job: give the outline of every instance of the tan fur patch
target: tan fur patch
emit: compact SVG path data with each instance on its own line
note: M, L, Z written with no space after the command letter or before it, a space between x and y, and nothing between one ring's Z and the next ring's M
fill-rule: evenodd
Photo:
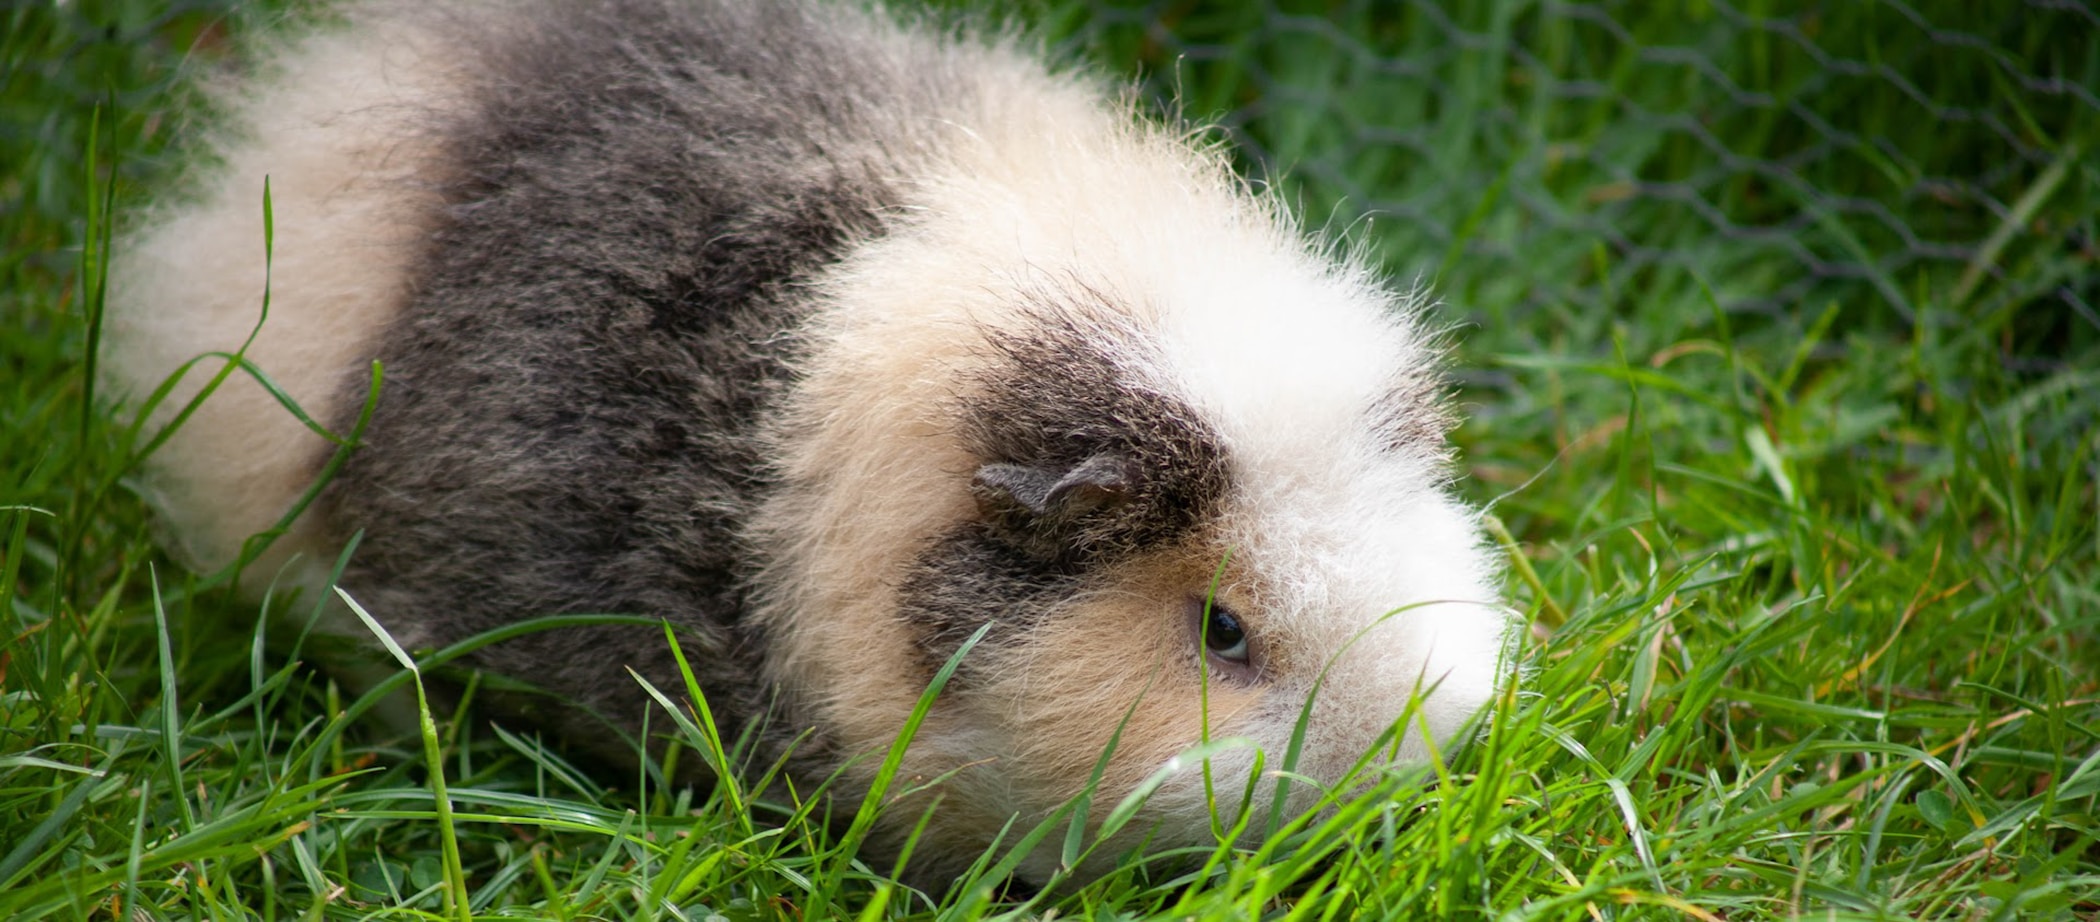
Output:
M1103 788L1115 796L1130 790L1178 753L1210 736L1224 735L1236 716L1259 704L1269 690L1261 684L1236 681L1216 672L1208 675L1208 727L1191 600L1206 592L1217 558L1206 552L1171 551L1130 563L1109 588L1077 597L1063 616L1050 619L1028 639L1017 667L990 694L1018 704L1003 718L1013 729L1018 761L1010 770L1024 775L1054 803L1080 793L1120 724L1124 726L1116 751L1103 776ZM1220 605L1233 595L1222 591Z

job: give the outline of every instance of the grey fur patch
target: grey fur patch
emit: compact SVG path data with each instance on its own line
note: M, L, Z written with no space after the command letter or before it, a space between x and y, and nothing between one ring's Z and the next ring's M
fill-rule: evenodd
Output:
M1457 421L1449 406L1446 392L1449 386L1436 366L1407 368L1395 378L1371 408L1368 417L1369 429L1385 450L1400 453L1419 453L1442 459L1449 456L1448 434Z
M1031 312L1034 321L1017 330L992 331L987 337L996 361L970 383L975 389L963 397L962 441L984 462L1019 466L1057 478L1108 458L1120 465L1117 502L1074 516L1036 516L1001 529L1010 540L1045 555L1086 563L1164 544L1212 516L1232 484L1222 437L1183 399L1146 380L1137 367L1162 364L1147 334L1107 303L1105 294L1080 288L1082 301L1037 305Z
M1085 584L1087 573L1075 565L1043 561L994 536L993 529L984 523L968 523L953 530L923 551L899 587L899 613L917 629L914 639L921 657L920 666L929 678L986 622L996 622L978 650L960 662L951 684L967 688L978 671L996 668L997 650L1016 644L1032 625L1040 621Z
M740 535L770 483L758 423L792 383L796 331L809 302L800 285L855 241L881 232L901 181L931 157L930 129L967 75L967 60L924 36L901 45L888 27L853 11L772 0L543 2L438 21L472 64L464 116L428 126L443 145L445 169L430 177L450 205L416 272L413 300L381 341L386 383L373 427L325 499L332 523L366 538L343 583L379 615L421 628L413 642L437 646L539 614L630 612L668 620L726 724L758 718L772 701L757 679L765 641L744 618L750 563ZM648 700L624 670L630 665L664 690L683 687L660 635L647 629L603 628L538 633L482 650L475 664L529 680L637 731ZM545 724L586 745L606 735L587 718L556 708Z
M1089 302L1035 307L1033 325L987 335L997 361L970 381L973 390L961 397L963 443L984 462L973 485L982 519L959 526L923 551L900 590L900 612L920 630L919 644L930 666L937 666L986 621L998 624L987 640L994 648L1013 642L1102 569L1181 540L1216 515L1232 485L1229 461L1220 436L1183 399L1145 383L1126 363L1154 361L1144 333L1105 304L1099 292L1084 291Z

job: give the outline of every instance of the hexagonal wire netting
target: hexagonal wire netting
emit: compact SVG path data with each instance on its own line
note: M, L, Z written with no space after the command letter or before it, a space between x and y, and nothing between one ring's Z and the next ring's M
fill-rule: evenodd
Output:
M2096 300L2096 146L2100 135L2100 15L2079 0L1919 5L1893 0L1806 5L1717 0L1653 4L1614 2L1330 2L1208 3L1178 0L1137 5L1103 0L1069 27L1077 44L1104 59L1146 62L1146 89L1194 118L1219 118L1258 176L1281 176L1312 222L1371 220L1368 239L1397 274L1424 278L1472 320L1539 328L1609 314L1629 290L1646 299L1697 298L1727 310L1801 323L1833 308L1849 324L1963 323L1985 311L2042 309L2036 337L2091 342L2100 326ZM2006 359L2049 365L2057 349L2043 343ZM1546 333L1536 328L1499 347L1537 344Z

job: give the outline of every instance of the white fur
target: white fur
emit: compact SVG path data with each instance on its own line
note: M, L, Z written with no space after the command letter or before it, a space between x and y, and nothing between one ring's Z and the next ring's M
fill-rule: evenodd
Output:
M411 181L428 163L428 145L411 125L439 99L450 78L443 55L432 54L422 34L403 23L378 22L359 30L318 32L258 63L252 92L225 97L231 110L214 146L226 160L202 163L185 177L176 200L153 213L115 249L102 371L112 391L135 405L185 362L209 352L234 352L262 318L268 268L269 317L245 355L316 420L339 420L345 393L365 378L375 335L400 308L407 282L407 258L435 203ZM246 537L273 527L313 480L332 445L299 422L246 373L236 371L158 453L143 484L167 523L175 550L191 565L209 571L234 561ZM225 363L209 357L191 368L150 420L149 434L169 421ZM269 575L294 554L320 552L307 516L255 566ZM273 218L272 254L265 260L264 191L267 178Z

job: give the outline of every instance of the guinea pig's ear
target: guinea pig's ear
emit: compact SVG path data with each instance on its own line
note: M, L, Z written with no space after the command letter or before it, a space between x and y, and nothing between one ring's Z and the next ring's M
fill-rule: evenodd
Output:
M995 462L980 466L972 481L972 493L981 516L997 533L1028 553L1043 558L1061 557L1076 549L1071 545L1079 537L1081 521L1097 513L1108 512L1129 502L1132 480L1129 461L1115 455L1097 454L1071 467L1037 466Z

